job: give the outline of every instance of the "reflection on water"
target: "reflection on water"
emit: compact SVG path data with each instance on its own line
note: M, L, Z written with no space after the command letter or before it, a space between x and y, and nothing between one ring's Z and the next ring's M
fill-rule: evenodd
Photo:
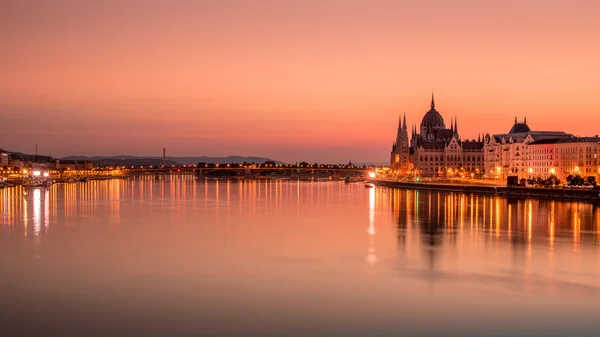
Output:
M203 335L228 336L294 336L503 335L518 336L526 332L546 335L598 335L595 314L600 308L600 210L590 203L516 199L463 194L391 189L336 182L300 182L276 180L208 181L169 175L57 185L44 189L11 188L0 190L0 295L3 299L0 314L24 334L47 334L177 336Z

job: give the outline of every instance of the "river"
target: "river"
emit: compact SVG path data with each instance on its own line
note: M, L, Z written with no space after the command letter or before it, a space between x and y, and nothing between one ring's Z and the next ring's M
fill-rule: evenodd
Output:
M48 189L7 188L0 191L0 313L4 330L20 336L437 336L597 336L600 329L600 208L589 203L517 199L450 193L364 187L362 183L285 181L281 180L204 181L188 176L171 175L53 185Z

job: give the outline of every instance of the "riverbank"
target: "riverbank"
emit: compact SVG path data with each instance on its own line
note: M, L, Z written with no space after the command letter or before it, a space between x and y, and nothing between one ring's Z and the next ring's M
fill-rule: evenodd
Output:
M47 178L46 181L48 181L52 184L72 183L99 180L104 180L125 178L125 176L100 176L96 175L94 176L77 176L67 177ZM0 188L20 186L23 184L24 178L19 179L11 179L0 182Z
M593 202L600 202L599 190L586 190L564 189L517 187L465 184L455 184L428 182L387 181L385 180L372 180L372 183L378 186L384 186L393 188L438 191L450 192L469 193L488 195L495 195L518 198L552 199L557 200L575 200Z

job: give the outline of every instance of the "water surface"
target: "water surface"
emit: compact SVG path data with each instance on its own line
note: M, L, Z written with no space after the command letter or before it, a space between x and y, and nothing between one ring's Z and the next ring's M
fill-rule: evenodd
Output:
M48 189L0 189L0 313L4 328L15 335L72 336L411 336L415 335L476 336L598 336L600 330L597 315L600 311L600 208L588 203L508 199L498 197L392 189L334 182L249 181L205 181L186 176L160 176L56 185Z

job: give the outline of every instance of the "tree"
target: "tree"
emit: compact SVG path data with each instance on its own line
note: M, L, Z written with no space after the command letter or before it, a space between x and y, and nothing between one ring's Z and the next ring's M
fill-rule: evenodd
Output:
M585 181L581 176L577 175L578 176L574 176L571 182L571 185L578 186L584 185Z
M560 184L560 180L554 175L549 176L546 181L546 186L551 187L552 187L556 186Z
M522 178L521 180L520 178L519 185L524 187L525 185L526 187L527 181L525 178Z
M587 183L593 186L597 186L596 177L594 176L590 176L586 177L586 183Z

